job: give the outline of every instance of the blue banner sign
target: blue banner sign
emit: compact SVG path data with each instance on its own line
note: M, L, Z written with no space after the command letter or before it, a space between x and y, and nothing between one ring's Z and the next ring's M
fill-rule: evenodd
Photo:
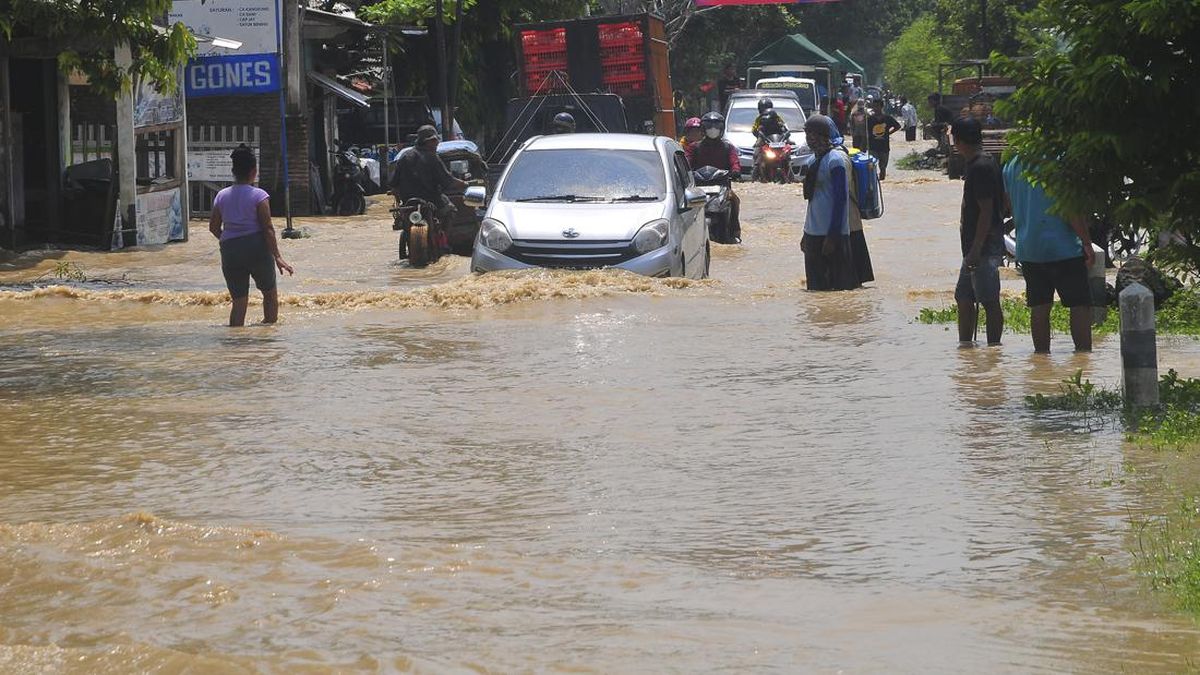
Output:
M280 70L277 54L233 55L211 56L192 59L185 68L185 83L186 93L189 98L222 95L245 95L277 92L280 88Z

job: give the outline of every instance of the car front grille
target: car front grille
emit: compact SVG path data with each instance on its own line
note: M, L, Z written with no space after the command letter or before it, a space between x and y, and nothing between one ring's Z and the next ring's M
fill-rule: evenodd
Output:
M616 265L634 258L637 254L630 241L618 240L598 240L576 241L552 240L515 240L505 255L515 260L531 265L543 267L574 269L589 269Z

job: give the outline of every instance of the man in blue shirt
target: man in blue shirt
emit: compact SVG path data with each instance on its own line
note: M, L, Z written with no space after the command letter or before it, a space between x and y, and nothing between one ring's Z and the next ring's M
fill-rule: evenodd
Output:
M1036 353L1050 353L1050 316L1054 293L1058 293L1063 305L1070 308L1071 331L1076 351L1090 351L1092 345L1090 295L1088 283L1088 270L1095 257L1085 220L1075 217L1065 220L1053 212L1053 202L1041 186L1030 179L1018 157L1014 157L1004 167L1003 176L1016 228L1016 257L1021 264L1026 284L1027 303L1031 312L1031 331Z
M847 290L859 287L860 283L854 266L850 241L849 209L854 207L849 198L850 160L841 143L841 136L834 136L836 127L830 118L817 114L808 118L805 123L806 141L815 155L804 179L804 196L808 203L801 247L804 254L808 290Z

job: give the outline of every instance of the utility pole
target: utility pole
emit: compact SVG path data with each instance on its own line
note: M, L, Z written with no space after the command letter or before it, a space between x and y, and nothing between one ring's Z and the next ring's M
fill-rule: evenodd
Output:
M981 58L986 59L990 57L990 36L988 30L987 7L987 0L980 0L980 5L981 19L980 23L981 37L981 44L983 48L983 53Z
M463 14L463 0L456 0L455 19L450 50L449 78L447 84L448 95L447 95L449 118L444 117L443 127L447 138L453 139L455 126L457 95L460 67Z
M450 116L448 92L444 13L444 0L436 0L435 10L436 14L436 34L435 39L436 43L438 78L440 85L440 103L442 126L442 135L444 139L448 129L447 126Z

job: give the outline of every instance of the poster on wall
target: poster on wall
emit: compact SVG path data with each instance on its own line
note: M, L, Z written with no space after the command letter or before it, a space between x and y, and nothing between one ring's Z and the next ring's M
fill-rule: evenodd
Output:
M140 194L136 198L137 246L164 244L170 241L179 241L186 238L186 225L182 216L181 188L174 188L169 190Z
M182 90L178 88L173 94L159 91L150 80L143 79L139 84L136 91L134 109L134 127L138 128L163 124L177 123L182 121L184 108Z
M185 86L188 97L268 93L279 90L279 30L276 0L174 0L169 16L170 22L182 22L195 35L211 38L223 38L240 42L240 48L232 50L214 45L211 40L198 43L196 57L190 61L185 70Z
M217 149L189 150L187 158L187 176L189 181L201 181L223 183L229 183L233 181L232 174L232 161L230 156L236 145L231 144L228 148ZM259 148L252 148L256 157L259 158Z

